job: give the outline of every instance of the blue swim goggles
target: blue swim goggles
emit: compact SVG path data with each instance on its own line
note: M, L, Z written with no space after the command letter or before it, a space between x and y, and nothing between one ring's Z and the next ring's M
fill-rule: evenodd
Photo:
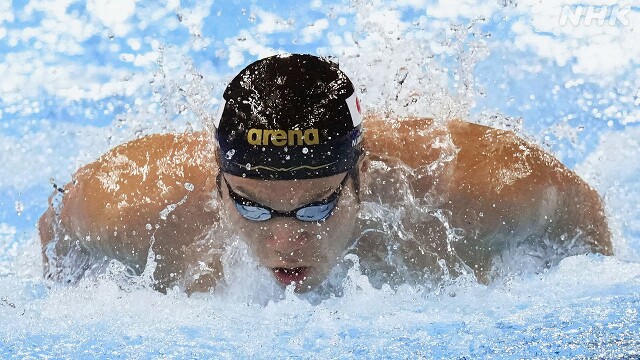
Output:
M224 178L230 196L234 202L236 208L240 215L249 220L254 221L265 221L275 217L294 217L301 221L312 222L324 221L332 214L339 200L339 196L349 176L348 173L335 191L325 199L307 204L296 209L287 212L283 212L275 210L244 197L234 191Z

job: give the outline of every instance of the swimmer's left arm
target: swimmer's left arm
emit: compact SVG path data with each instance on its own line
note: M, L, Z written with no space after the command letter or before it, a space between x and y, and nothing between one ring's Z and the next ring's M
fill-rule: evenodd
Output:
M580 242L587 246L589 251L608 255L612 253L610 236L602 203L597 193L575 174L550 155L520 138L513 133L462 122L452 122L450 127L454 141L459 148L456 158L455 171L451 183L450 205L457 226L471 228L476 238L469 253L483 258L484 266L488 267L491 258L515 241L540 242L550 241L557 243L559 248L570 246L578 247Z

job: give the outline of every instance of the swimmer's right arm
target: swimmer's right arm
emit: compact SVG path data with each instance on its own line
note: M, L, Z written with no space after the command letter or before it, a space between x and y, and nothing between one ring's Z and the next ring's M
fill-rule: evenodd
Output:
M154 276L160 290L180 279L191 262L197 262L194 247L206 247L204 238L207 232L219 222L215 188L216 162L205 132L176 135L151 135L116 147L96 161L81 168L74 176L72 182L65 187L60 206L56 208L51 204L39 222L39 228L45 265L45 274L56 280L61 280L54 275L62 273L55 267L75 265L63 259L80 254L91 259L104 258L118 260L138 274L144 270L152 242L157 265ZM220 273L216 259L209 259L207 266L215 275Z

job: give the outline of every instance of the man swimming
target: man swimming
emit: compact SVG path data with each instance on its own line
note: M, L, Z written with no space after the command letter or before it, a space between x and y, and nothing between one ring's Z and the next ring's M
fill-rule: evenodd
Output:
M331 61L308 55L278 55L257 61L241 71L226 88L218 116L213 121L216 138L207 132L151 135L123 144L77 171L72 182L50 199L50 206L39 221L46 278L72 283L115 259L139 276L150 263L147 256L153 254L155 288L161 291L177 286L188 292L207 291L221 281L225 270L221 260L230 238L238 236L249 246L252 256L284 286L294 284L297 292L317 288L348 252L357 255L363 272L375 284L417 283L471 272L480 282L487 282L501 273L519 270L520 263L534 261L540 269L558 262L563 257L591 252L612 255L610 236L601 201L596 192L553 157L509 132L456 120L441 124L425 118L387 119L372 114L363 120L355 89L345 74Z

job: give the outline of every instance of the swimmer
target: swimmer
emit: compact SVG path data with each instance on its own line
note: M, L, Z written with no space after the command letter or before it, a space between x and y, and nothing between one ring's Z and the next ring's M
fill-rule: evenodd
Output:
M45 277L70 284L116 259L133 274L142 274L153 255L155 288L163 292L176 286L189 293L213 289L223 278L222 256L228 248L228 240L237 236L248 245L251 255L283 286L294 284L298 293L317 288L346 254L357 254L362 272L378 284L417 283L469 273L485 284L506 271L518 272L520 264L532 259L543 268L556 264L562 257L588 253L612 254L613 250L601 199L591 187L549 154L509 132L454 119L443 125L426 118L390 119L380 115L363 116L353 84L334 62L309 55L278 55L259 60L242 70L226 87L219 113L211 121L216 131L148 135L116 147L95 161L79 169L63 192L56 191L39 223Z

